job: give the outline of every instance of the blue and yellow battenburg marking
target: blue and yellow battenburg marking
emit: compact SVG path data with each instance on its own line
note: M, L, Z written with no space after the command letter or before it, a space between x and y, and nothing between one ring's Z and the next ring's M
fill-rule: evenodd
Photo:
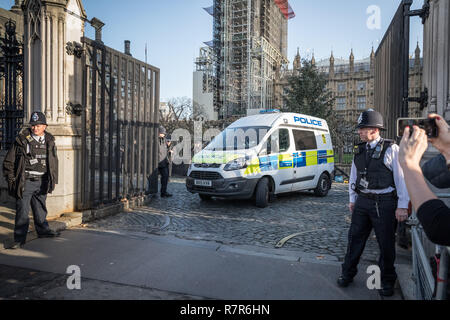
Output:
M299 152L292 154L283 154L271 156L265 156L258 158L253 158L250 164L246 169L245 174L258 173L281 169L298 168L323 164L334 163L334 154L333 150L320 150L318 151L313 151Z
M333 150L311 151L299 152L292 154L282 154L270 156L256 157L252 158L244 172L244 175L256 174L269 171L304 167L323 164L334 163L334 154ZM219 152L214 152L212 153L205 153L194 156L193 162L198 163L220 163L224 164L246 155L240 154L226 154Z
M278 156L279 160L279 169L286 169L293 168L294 166L294 159L293 155L289 154L281 154Z

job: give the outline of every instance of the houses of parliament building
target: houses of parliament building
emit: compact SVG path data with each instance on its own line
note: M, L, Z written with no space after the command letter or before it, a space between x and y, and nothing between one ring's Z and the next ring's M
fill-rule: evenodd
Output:
M352 50L348 60L335 58L332 52L330 58L315 62L314 55L311 60L311 63L316 66L319 72L325 75L328 80L327 88L331 93L334 98L334 108L339 118L351 123L355 123L361 112L370 108L374 108L375 54L372 47L372 52L368 58L361 60L355 60L354 55ZM417 43L414 58L410 57L409 86L409 97L419 97L422 90L422 66L421 51ZM418 103L412 102L409 105L409 117L421 117L421 112ZM286 75L294 74L300 70L301 66L301 58L298 51L293 63L293 69L288 71Z

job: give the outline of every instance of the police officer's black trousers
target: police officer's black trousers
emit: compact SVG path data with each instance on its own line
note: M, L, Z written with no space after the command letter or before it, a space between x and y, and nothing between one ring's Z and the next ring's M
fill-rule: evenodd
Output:
M397 208L397 199L393 197L384 197L378 200L373 200L363 196L359 195L356 201L351 224L348 236L348 245L345 260L342 266L342 274L347 278L353 278L357 273L357 266L365 247L366 242L373 227L380 249L380 255L378 265L381 271L381 280L384 285L386 283L393 284L397 278L394 265L396 252L395 251L395 234L397 223L395 216L395 212ZM378 203L378 213L376 209L376 203Z
M169 179L169 167L167 166L160 166L149 176L148 180L149 184L149 193L154 194L158 192L158 174L162 175L161 176L161 194L163 194L167 193L167 187Z
M40 235L47 233L50 229L46 219L47 215L46 201L47 195L48 181L45 179L34 181L26 180L22 199L16 199L16 212L14 234L14 238L15 242L25 243L29 225L29 212L31 207L36 232Z
M169 167L167 166L163 166L165 167L159 167L159 172L161 176L161 194L166 194L167 192L167 188L169 177Z

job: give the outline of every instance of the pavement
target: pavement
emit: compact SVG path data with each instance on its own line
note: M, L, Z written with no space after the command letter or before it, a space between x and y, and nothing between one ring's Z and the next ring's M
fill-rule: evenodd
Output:
M365 273L370 261L362 261L355 281L347 288L339 288L336 283L341 263L334 255L304 251L289 247L278 249L255 245L234 244L183 238L170 234L154 234L140 230L107 230L74 226L79 218L75 213L50 222L51 228L64 231L58 239L36 239L34 232L30 232L25 248L16 250L8 250L0 246L0 299L27 299L108 300L112 299L127 300L194 300L213 299L236 300L382 300L376 290L369 290L365 284L369 275ZM411 285L411 270L407 250L399 251L397 267L400 286L393 297L382 299L391 300L407 299L404 288ZM2 243L11 241L14 222L14 212L12 204L3 204L0 208L0 239ZM79 266L81 275L81 290L69 290L67 285L71 275L67 272L69 266Z
M141 234L121 234L78 229L72 229L63 232L62 236L56 239L40 239L29 242L22 250L0 250L0 265L40 271L54 275L54 279L59 281L45 290L47 297L78 298L77 292L65 288L64 278L58 275L66 275L67 280L71 274L66 273L69 266L78 266L82 277L80 294L85 299L111 298L95 291L84 292L85 278L103 283L126 286L130 295L121 298L135 299L141 296L129 288L143 288L192 297L211 299L238 300L345 300L351 299L364 300L380 300L377 291L367 289L365 273L360 272L353 285L345 289L338 288L335 283L340 267L339 262L321 261L311 255L297 252L259 249L251 247L225 246L211 242L195 241ZM2 272L2 281L0 295L6 298L13 298L14 294L7 284L18 285ZM30 274L29 280L42 275ZM36 290L31 290L36 298Z

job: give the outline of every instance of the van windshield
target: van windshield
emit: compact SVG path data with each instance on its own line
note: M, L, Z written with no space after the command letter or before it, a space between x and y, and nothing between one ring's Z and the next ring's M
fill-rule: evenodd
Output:
M239 150L243 150L253 148L259 144L270 129L270 127L243 127L239 128L228 128L223 131L211 141L211 143L204 149L207 150L216 151Z

